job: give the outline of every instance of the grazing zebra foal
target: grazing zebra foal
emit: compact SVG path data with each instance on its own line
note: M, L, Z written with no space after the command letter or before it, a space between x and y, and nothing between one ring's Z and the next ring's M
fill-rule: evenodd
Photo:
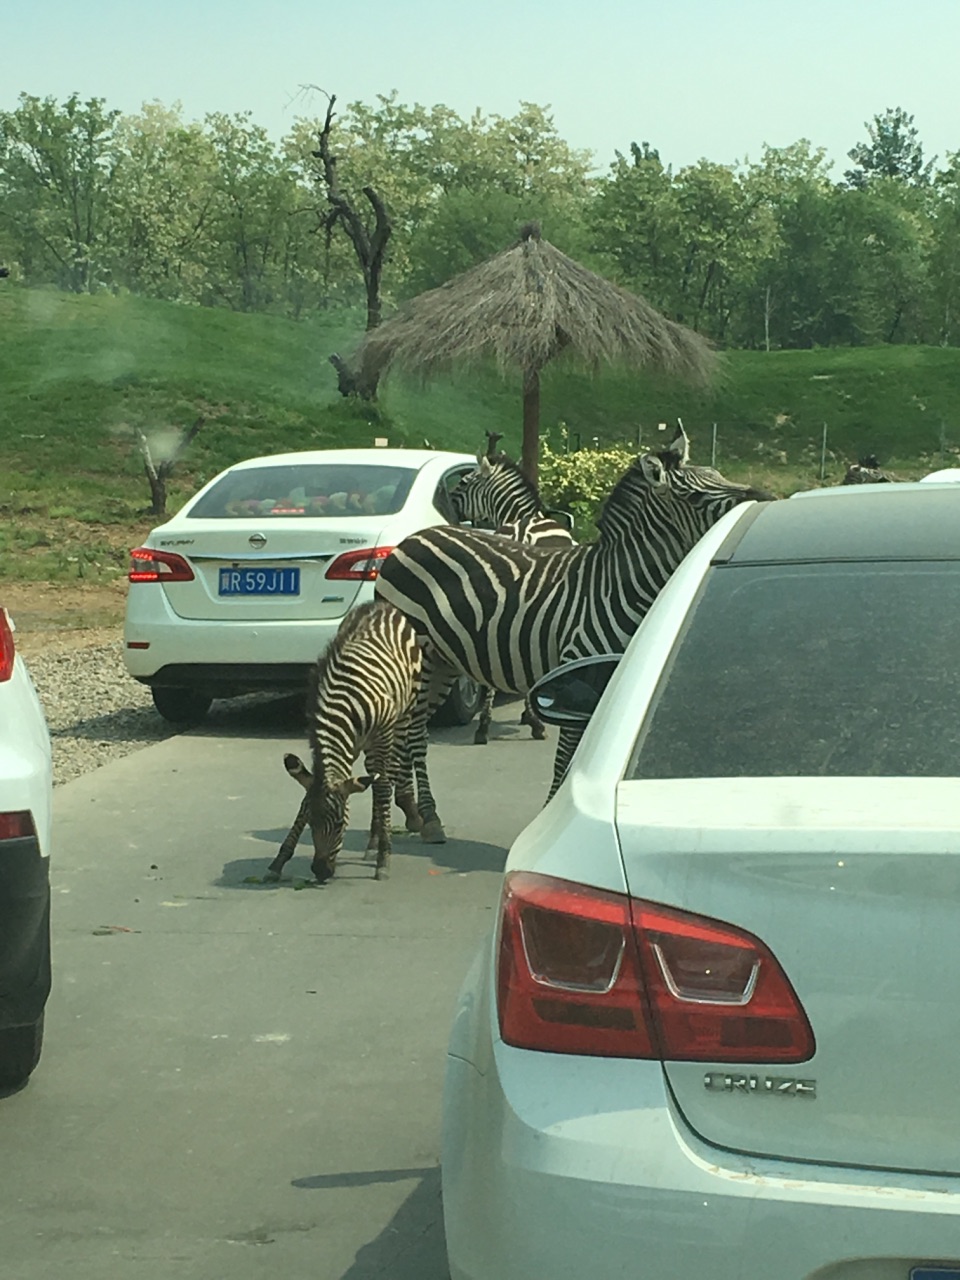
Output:
M495 437L487 436L491 443L487 455L479 457L477 470L465 475L451 492L451 498L458 520L493 529L497 534L528 545L548 549L570 549L575 543L568 527L544 513L538 491L516 462L504 455L491 452ZM484 686L474 743L482 745L488 742L495 692L491 686ZM525 705L520 724L529 724L534 740L546 739L546 728L529 705Z
M429 529L405 538L383 565L376 587L376 596L396 606L413 622L425 648L423 680L410 730L413 742L425 741L427 717L460 674L505 692L526 693L538 678L568 660L603 653L622 653L656 596L685 555L714 523L737 503L770 497L748 486L731 483L711 468L688 466L688 443L682 427L666 451L636 457L608 497L598 523L600 535L596 543L548 552L481 532L448 526ZM550 796L561 783L580 734L565 728L560 731ZM425 823L440 824L436 811L420 808Z
M368 603L351 611L313 669L307 706L313 767L312 774L294 754L284 756L285 769L307 790L295 820L266 876L277 881L294 851L306 823L310 824L314 847L312 873L321 884L333 876L344 833L349 796L373 786L373 813L367 856L376 855L376 879L387 876L391 851L390 803L395 781L397 785L396 801L406 814L408 830L419 830L422 825L413 794L409 756L405 754L407 730L421 680L422 654L413 626L398 610L382 603ZM354 762L363 753L367 775L354 776Z

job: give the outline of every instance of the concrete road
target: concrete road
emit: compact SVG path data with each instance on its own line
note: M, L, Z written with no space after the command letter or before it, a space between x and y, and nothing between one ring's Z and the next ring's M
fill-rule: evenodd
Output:
M291 821L301 794L282 769L283 750L304 750L297 719L270 709L238 712L229 727L200 730L145 749L57 790L53 877L55 970L43 1060L26 1090L0 1101L0 1275L11 1280L247 1280L251 1278L442 1280L446 1275L439 1196L439 1109L447 1030L456 993L478 943L493 921L504 850L544 801L554 748L515 728L519 703L496 711L502 737L484 748L469 746L472 729L440 732L431 753L432 776L450 842L428 847L412 836L395 839L392 879L378 884L360 859L369 800L359 797L338 876L328 887L294 888L309 875L309 847L304 843L278 887L256 884Z

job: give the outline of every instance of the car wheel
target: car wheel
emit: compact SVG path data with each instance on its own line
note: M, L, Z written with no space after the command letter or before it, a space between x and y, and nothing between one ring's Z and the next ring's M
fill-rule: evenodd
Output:
M16 1089L24 1085L39 1062L42 1047L44 1019L42 1013L40 1018L31 1025L0 1030L0 1090Z
M468 677L461 675L454 684L445 702L438 707L432 718L432 723L438 726L447 726L466 725L473 719L479 709L482 699L482 687Z
M209 709L213 698L199 690L176 687L154 687L151 691L155 707L161 716L172 723L182 726L188 726L200 723Z

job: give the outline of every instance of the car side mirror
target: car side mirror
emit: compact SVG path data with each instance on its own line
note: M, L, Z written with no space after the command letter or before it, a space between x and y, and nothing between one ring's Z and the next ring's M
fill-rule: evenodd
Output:
M575 660L546 674L532 686L528 696L533 711L544 722L561 726L583 726L588 723L623 655L615 654L603 654Z

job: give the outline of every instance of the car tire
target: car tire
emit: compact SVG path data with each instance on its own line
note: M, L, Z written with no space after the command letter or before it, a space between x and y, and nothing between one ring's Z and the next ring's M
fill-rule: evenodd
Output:
M31 1025L0 1030L0 1090L7 1091L18 1089L26 1083L39 1061L42 1047L44 1021L42 1013L40 1018Z
M467 676L460 676L454 684L446 700L434 712L431 723L439 727L460 726L468 724L473 719L480 707L483 695L481 686Z
M181 726L192 726L200 723L208 712L212 702L212 697L198 690L179 687L154 687L151 691L155 708L163 718L174 724Z

